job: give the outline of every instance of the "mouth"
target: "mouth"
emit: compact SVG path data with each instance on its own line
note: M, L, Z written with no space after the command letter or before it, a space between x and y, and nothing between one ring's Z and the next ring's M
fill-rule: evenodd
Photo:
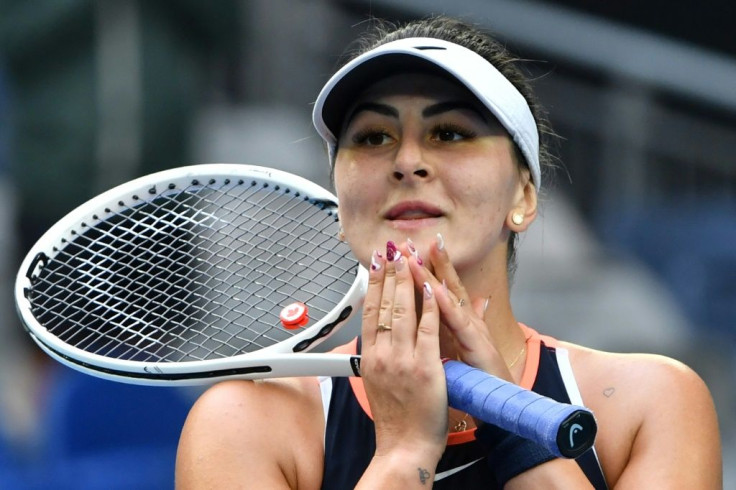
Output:
M444 214L441 209L428 203L417 201L403 202L390 208L385 214L385 218L390 221L409 221L424 220L442 217Z

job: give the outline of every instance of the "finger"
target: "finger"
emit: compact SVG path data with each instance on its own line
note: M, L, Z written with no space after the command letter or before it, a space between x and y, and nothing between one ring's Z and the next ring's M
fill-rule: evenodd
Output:
M466 306L470 306L471 301L451 261L447 251L444 245L444 240L439 233L434 246L430 247L430 260L432 264L435 276L441 281L444 281L446 287L452 294L455 298L458 307L462 308Z
M437 279L427 267L431 263L428 261L422 266L417 263L411 264L411 269L415 285L421 286L426 282L433 293L433 301L438 302L434 295L435 290L441 292L442 303L439 305L439 318L441 323L447 323L447 320L444 318L443 307L449 311L458 310L457 301L453 293L449 292L444 282ZM440 335L443 335L441 330Z
M392 323L394 298L396 287L396 262L402 255L398 250L393 241L387 242L385 266L381 297L378 316L378 321L376 325L376 332L375 343L391 342L393 325Z
M426 282L433 296L432 301L437 307L438 327L443 324L448 328L439 330L438 337L447 336L446 340L452 342L458 350L458 354L471 351L484 343L479 341L484 332L483 309L486 303L486 298L474 300L460 307L458 297L447 287L445 280L440 281L425 267L412 267L415 284L422 284ZM454 267L449 263L450 269L454 272ZM440 246L437 251L442 252ZM461 284L459 289L464 290Z
M458 300L454 294L448 288L444 279L439 288L435 290L435 295L436 301L439 307L442 320L445 325L452 333L459 345L460 349L468 349L468 344L472 343L472 335L475 331L472 323L471 312L458 304Z
M413 257L419 265L423 265L423 260L422 260L414 243L410 238L407 238L406 244L407 250L409 255Z
M379 319L380 308L383 294L383 289L386 265L385 260L379 252L374 250L371 260L371 264L369 272L369 279L364 300L362 318L362 327L361 332L363 345L367 347L373 345L375 342L377 332L376 329Z
M403 350L409 351L413 351L415 345L417 324L415 301L415 290L413 277L408 265L409 261L416 262L416 259L401 255L399 259L393 262L395 273L395 288L392 309L392 316L391 320L392 330L392 344Z
M490 301L490 296L485 298L476 298L471 301L471 306L472 310L479 318L483 319L485 318L485 314L488 308Z
M437 283L437 281L427 272L425 268L415 261L409 263L414 280L421 279L427 279L418 283L422 285L422 308L416 330L416 339L415 354L421 356L426 356L428 360L439 359L440 355L439 341L440 325L440 311L434 293L432 282Z

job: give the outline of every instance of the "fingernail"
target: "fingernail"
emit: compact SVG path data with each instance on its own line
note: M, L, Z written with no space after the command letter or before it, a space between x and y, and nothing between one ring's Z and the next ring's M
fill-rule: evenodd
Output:
M395 269L398 273L399 272L403 270L406 263L405 259L401 256L400 252L397 252L397 256L394 261L395 265Z
M447 295L448 293L448 289L447 284L445 279L443 279L442 282L442 286L444 294Z
M386 257L388 261L394 261L396 255L398 251L396 245L393 241L388 241L386 245Z
M423 263L422 259L419 256L418 252L415 247L414 244L411 239L407 238L407 245L409 250L411 254L416 260L419 265L422 265Z
M371 270L373 271L377 271L381 269L382 267L380 261L381 256L379 252L378 251L374 250L371 257Z
M444 239L441 233L437 233L436 238L437 246L438 250L443 250L445 245L444 243Z
M428 282L424 282L423 286L424 294L424 299L426 300L431 299L432 295L432 289L429 283Z

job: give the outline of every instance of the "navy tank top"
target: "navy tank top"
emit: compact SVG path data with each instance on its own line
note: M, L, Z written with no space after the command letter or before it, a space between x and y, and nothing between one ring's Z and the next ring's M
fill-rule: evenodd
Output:
M368 414L367 401L359 378L336 378L321 378L322 399L326 417L323 490L342 490L355 487L371 460L375 449L375 435L373 422ZM527 334L527 364L520 384L560 402L582 404L569 364L566 350L558 348L553 338L541 336L527 326L522 326ZM498 488L489 469L493 463L489 460L480 444L474 439L474 430L449 434L446 449L436 469L433 489L493 489ZM591 449L575 459L595 489L608 489L595 450ZM343 352L360 353L360 339L355 339L352 343L338 349Z

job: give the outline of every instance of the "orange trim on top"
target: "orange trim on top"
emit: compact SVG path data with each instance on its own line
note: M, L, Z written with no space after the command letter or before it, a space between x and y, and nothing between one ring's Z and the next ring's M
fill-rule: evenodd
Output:
M519 384L522 387L526 389L531 389L535 381L539 365L541 345L539 334L534 330L522 324L519 324L524 332L526 339L527 350L525 358L525 366Z
M540 340L544 342L546 346L553 348L557 348L559 343L557 339L553 337L546 335L540 334L535 330L525 325L526 324L519 323L520 327L526 332L531 332L526 336L532 335L540 338Z
M519 325L525 333L527 345L527 351L524 370L519 385L524 388L531 390L535 382L539 367L541 347L541 342L544 342L546 346L556 348L558 343L556 339L545 335L541 335L535 330L519 322Z
M453 432L448 434L447 445L456 445L466 443L475 440L475 434L476 428L472 428L461 432Z

